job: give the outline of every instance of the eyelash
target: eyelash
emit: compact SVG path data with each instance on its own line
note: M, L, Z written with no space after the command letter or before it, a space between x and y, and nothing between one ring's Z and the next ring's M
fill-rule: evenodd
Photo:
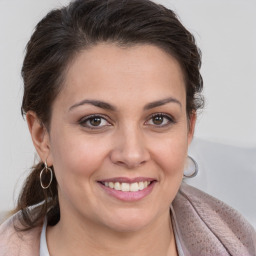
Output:
M105 121L109 124L108 125L104 125L105 128L105 126L109 126L112 124L106 119L109 119L105 117L105 116L97 114L93 114L95 115L90 115L82 118L81 120L80 118L79 124L84 127L86 128L93 129L91 130L100 129L104 127L102 126L96 126L85 124L88 122L89 122L94 119L99 118L101 121L101 123L103 119Z
M99 114L93 114L95 115L91 115L84 117L83 118L79 120L79 124L84 127L90 129L94 130L99 129L106 128L104 127L113 125L109 122L107 117ZM163 113L155 113L150 116L145 123L151 126L155 126L156 128L160 128L168 126L175 123L175 120L170 115ZM153 124L149 124L149 121L157 117L159 117L167 120L165 124L159 124L161 125ZM98 119L100 119L100 124L102 123L102 119L103 120L108 123L107 125L99 126L94 126L87 123L97 118Z
M160 128L165 127L175 123L175 121L173 117L167 114L163 113L154 113L156 114L152 114L148 120L151 120L156 117L160 117L164 119L167 119L167 123L158 125L154 124L149 124L158 128Z

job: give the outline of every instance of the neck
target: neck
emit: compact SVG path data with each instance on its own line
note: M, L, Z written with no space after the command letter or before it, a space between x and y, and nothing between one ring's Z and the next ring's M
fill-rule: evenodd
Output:
M157 255L162 256L177 255L171 220L169 210L164 215L159 217L155 222L139 230L126 232L113 231L107 227L100 227L97 224L81 220L76 221L77 217L72 219L67 216L62 216L60 222L53 227L47 228L47 234L48 248L51 255L63 255L61 256L70 255L85 255L83 254L101 256L106 255L117 256L132 256L153 256Z

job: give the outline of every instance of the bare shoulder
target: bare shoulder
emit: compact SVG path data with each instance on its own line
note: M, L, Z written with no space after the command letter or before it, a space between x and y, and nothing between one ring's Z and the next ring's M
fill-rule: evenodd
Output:
M16 213L5 221L5 222L0 225L0 256L7 256L11 255L20 256L24 255L29 256L35 256L39 255L40 237L42 227L33 228L28 231L17 231L17 228L22 228L20 221L19 222L20 213Z

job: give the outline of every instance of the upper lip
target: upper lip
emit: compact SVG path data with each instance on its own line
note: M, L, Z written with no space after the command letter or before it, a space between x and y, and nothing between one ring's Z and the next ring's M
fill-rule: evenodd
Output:
M156 180L157 179L146 177L137 177L133 178L123 177L113 177L115 178L111 178L100 180L97 181L100 182L111 182L115 183L116 182L125 183L129 183L142 182L147 181L151 182Z

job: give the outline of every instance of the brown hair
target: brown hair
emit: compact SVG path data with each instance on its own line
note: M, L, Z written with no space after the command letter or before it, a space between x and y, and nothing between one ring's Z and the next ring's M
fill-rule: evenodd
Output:
M184 27L177 18L174 12L148 0L77 0L72 2L66 7L49 12L38 24L27 46L26 53L22 69L22 76L24 80L24 95L21 109L23 116L28 111L34 111L42 123L49 131L51 116L51 106L61 89L65 76L65 70L70 62L81 50L89 48L100 42L112 42L121 46L128 46L138 44L151 44L159 47L177 59L183 71L186 87L187 114L189 119L192 112L203 106L203 99L201 94L203 83L199 70L201 65L201 57L200 52L195 43L194 37ZM15 211L21 210L21 221L26 230L38 225L47 214L49 225L54 225L58 222L60 214L58 198L57 182L55 176L51 185L47 190L43 190L40 185L39 174L43 167L43 163L41 162L32 168L31 173L25 182ZM38 207L29 207L34 205Z

